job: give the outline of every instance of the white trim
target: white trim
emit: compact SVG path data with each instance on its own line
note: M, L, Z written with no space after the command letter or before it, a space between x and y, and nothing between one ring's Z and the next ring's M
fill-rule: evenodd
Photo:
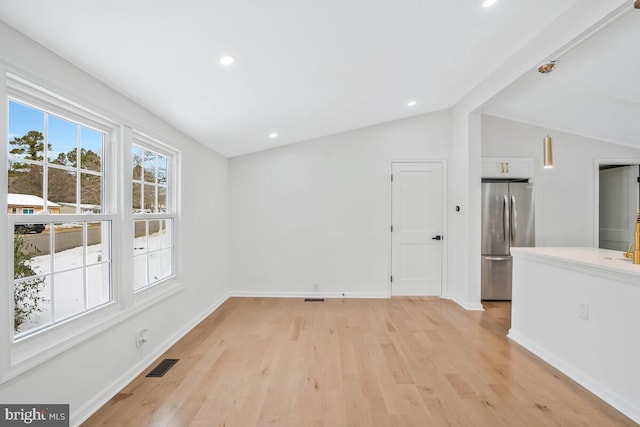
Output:
M119 167L118 174L119 180L117 183L117 207L118 225L119 229L116 235L122 238L115 242L114 248L118 251L122 258L120 259L133 260L134 249L132 244L134 237L134 231L132 207L132 187L130 179L125 179L126 171L130 171L131 160L132 134L132 128L123 125L120 143L121 149L114 154L114 158L119 160L117 163ZM116 287L114 297L120 300L122 309L126 310L134 305L133 278L133 262L125 262L116 264L117 270L114 274L114 278L117 278L119 286Z
M455 296L454 296L448 295L450 296L444 296L441 298L445 299L450 300L455 303L462 307L464 309L468 311L484 311L484 307L481 303L477 303L471 304Z
M258 298L334 298L338 299L343 298L356 299L354 298L365 299L389 299L386 292L369 293L339 292L266 292L244 291L238 291L234 290L229 292L229 297Z
M117 123L94 111L86 107L82 104L75 102L39 84L24 78L12 71L6 71L6 87L8 98L26 106L46 112L81 125L87 127L103 132L108 133L119 127Z
M79 408L71 412L70 417L70 425L77 426L81 424L85 421L94 413L103 406L121 390L130 383L147 368L159 357L206 318L213 313L231 297L228 293L199 314L172 335L163 341L157 348L120 376L117 378L98 395L93 397Z
M594 179L594 229L593 239L594 239L593 247L599 248L599 192L599 173L601 165L625 165L629 164L636 165L640 165L640 159L608 159L596 158L594 161L594 169L593 173Z
M11 362L10 344L13 338L13 329L11 326L3 327L1 325L13 325L14 319L13 315L14 311L13 300L13 287L8 285L8 281L12 277L10 269L13 264L13 250L7 250L6 255L5 262L0 262L0 283L7 284L0 286L0 384L2 383L2 376L9 371ZM4 137L8 135L8 109L6 77L7 69L3 61L0 61L0 135ZM2 221L0 225L0 241L8 242L14 231L13 226L8 223L9 214L5 213L2 216ZM6 170L0 174L0 186L3 195L8 193L8 175ZM0 152L0 164L5 165L6 169L8 154L6 146Z
M552 353L540 347L512 328L508 332L507 337L540 358L547 363L560 371L628 417L640 424L640 410L632 405L623 397L612 391L598 382L593 380L586 374L577 370L570 365L565 363Z
M146 146L149 148L149 151L153 151L158 154L168 157L173 157L177 152L177 150L171 146L161 141L161 139L151 136L148 134L140 131L136 128L132 128L132 145L137 145L143 148Z

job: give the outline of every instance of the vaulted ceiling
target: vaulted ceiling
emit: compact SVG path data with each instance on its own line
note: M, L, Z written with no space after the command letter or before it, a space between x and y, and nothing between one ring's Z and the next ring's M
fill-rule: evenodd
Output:
M560 51L554 71L543 76L534 68L497 95L482 108L485 113L595 138L620 144L640 148L640 10L632 8L630 1L628 6L573 46Z
M482 0L364 0L307 2L298 0L182 0L111 0L107 2L89 2L85 0L0 0L0 19L140 104L200 142L229 157L436 110L452 106L549 23L578 1L574 0L500 0L490 8L482 8ZM640 57L636 48L626 64L605 62L607 74L585 53L578 52L544 80L552 93L556 84L574 91L612 94L621 102L638 103L637 84L631 92L615 83L624 77L614 73L638 75L635 58ZM541 77L531 72L490 103L489 113L525 119L526 101L515 101L514 94L527 95L527 78L535 82ZM225 68L218 61L223 54L235 57L235 63ZM551 123L549 118L531 116L527 119ZM625 46L638 45L637 38L626 41ZM597 40L582 49L598 48ZM599 48L605 55L612 54L605 46ZM269 133L278 133L278 138L269 138ZM415 99L415 107L406 105Z

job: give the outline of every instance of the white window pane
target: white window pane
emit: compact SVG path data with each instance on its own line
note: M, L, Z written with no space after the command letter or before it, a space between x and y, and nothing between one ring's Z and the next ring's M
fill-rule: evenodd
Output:
M162 278L170 277L173 273L172 269L173 261L173 249L165 249L161 251L162 263Z
M160 184L166 185L167 181L167 174L168 158L164 156L158 156L158 161L157 165L158 167L158 171L157 182Z
M78 269L54 274L53 298L54 316L55 321L59 321L63 319L79 313L85 310L84 275L84 269Z
M156 183L156 176L157 158L158 156L154 153L145 150L144 157L144 181L151 183Z
M142 172L144 152L142 148L134 145L132 148L132 176L133 180L142 180Z
M148 261L149 268L148 279L150 284L158 281L163 278L162 269L162 256L161 252L153 252L148 255L149 263Z
M94 265L87 268L87 292L88 310L108 302L111 300L110 289L110 266L107 262L102 264Z
M54 271L58 271L71 268L78 267L84 265L84 248L83 223L55 223L54 228L55 249L54 256Z
M37 110L14 101L9 101L9 135L8 154L12 157L37 160L42 160L44 156L43 152L44 148L43 140L44 128L44 112Z
M80 214L91 213L100 214L102 211L101 205L102 201L102 180L100 176L90 174L82 173L80 183L81 187L80 202Z
M143 204L142 203L142 185L137 183L134 183L132 189L132 208L133 213L141 213Z
M103 133L83 126L80 126L80 133L81 161L80 166L82 169L100 172L102 168L102 151Z
M156 186L147 184L143 186L143 213L151 213L155 212L156 198Z
M149 227L148 232L149 234L147 244L148 242L148 249L152 250L161 249L162 238L160 230L160 225L162 221L158 220L149 220Z
M78 204L76 187L77 173L74 171L50 167L48 171L48 200L56 204L48 209L52 209L52 213L69 213L74 214L78 212L77 210Z
M167 211L167 188L165 187L159 186L158 188L157 186L158 197L157 208L157 212L166 213Z
M22 333L52 322L50 309L51 297L50 276L45 277L14 282L14 331L17 333Z
M134 240L133 244L134 250L134 254L146 253L147 249L147 221L134 221Z
M32 233L28 234L14 234L14 279L20 279L43 274L49 273L51 269L49 251L50 245L49 234L43 232L36 234ZM14 227L17 229L32 229L36 227L40 227L44 228L45 224L19 224Z
M163 228L161 234L162 238L161 247L164 248L171 248L173 245L173 239L172 224L173 224L172 220L167 220L163 221Z
M20 162L10 161L8 173L8 206L10 209L16 207L18 213L22 213L22 209L25 207L33 209L38 212L42 210L43 200L43 166Z
M147 255L145 254L134 256L134 290L141 289L147 285Z
M77 124L53 115L48 115L47 142L49 145L48 158L50 162L57 164L68 166L77 166L78 125Z
M86 261L87 265L110 260L109 240L107 236L110 236L110 221L103 221L101 222L93 222L87 223L87 257Z

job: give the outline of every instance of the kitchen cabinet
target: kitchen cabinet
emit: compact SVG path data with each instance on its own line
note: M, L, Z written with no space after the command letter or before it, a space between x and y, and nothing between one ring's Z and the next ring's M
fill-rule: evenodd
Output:
M522 179L533 178L534 164L533 159L529 158L504 158L484 157L482 160L481 174L482 178L505 178Z

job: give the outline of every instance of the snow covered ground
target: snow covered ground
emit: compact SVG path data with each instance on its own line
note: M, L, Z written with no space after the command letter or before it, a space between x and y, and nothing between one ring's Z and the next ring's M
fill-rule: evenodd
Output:
M39 275L44 275L44 283L40 292L46 301L43 306L43 310L21 324L17 334L49 324L53 321L60 321L99 306L111 300L110 289L110 252L107 242L86 247L86 263L84 259L84 247L81 246L55 253L33 257L30 261L30 266ZM134 238L134 289L139 289L172 274L170 269L172 250L171 233L164 229L148 236ZM55 274L51 275L53 262Z

